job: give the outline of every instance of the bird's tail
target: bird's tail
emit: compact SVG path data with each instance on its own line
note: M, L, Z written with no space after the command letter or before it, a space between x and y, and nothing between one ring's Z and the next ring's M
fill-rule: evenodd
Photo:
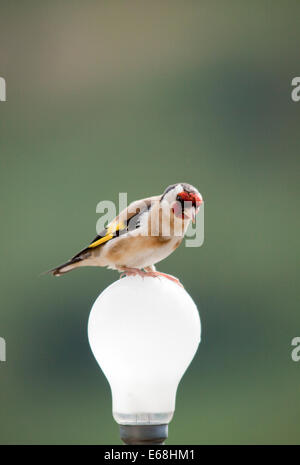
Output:
M60 276L76 268L81 265L79 263L83 261L84 260L80 257L74 257L65 263L59 266L49 270L44 273L45 274L51 273L54 276Z

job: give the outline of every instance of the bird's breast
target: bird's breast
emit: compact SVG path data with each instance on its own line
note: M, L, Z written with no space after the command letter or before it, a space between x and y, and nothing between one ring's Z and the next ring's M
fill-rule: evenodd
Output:
M127 236L117 238L108 243L104 246L103 257L108 262L108 266L122 266L142 268L148 266L154 265L168 256L179 246L182 240L182 237L169 237L153 236L131 235L125 235Z

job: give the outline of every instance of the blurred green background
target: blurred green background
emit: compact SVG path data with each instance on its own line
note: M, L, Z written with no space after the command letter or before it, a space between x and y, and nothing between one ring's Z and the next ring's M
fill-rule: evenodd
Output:
M117 272L86 268L57 279L39 273L66 260L93 239L97 219L96 204L105 198L118 202L118 192L128 192L129 201L162 192L167 185L184 180L197 186L205 199L205 243L200 249L181 247L158 267L179 277L198 305L203 333L201 346L178 390L176 413L170 425L168 444L298 444L300 435L300 365L291 360L291 338L300 335L300 321L297 278L299 189L298 177L300 104L291 100L291 79L299 74L299 25L300 5L298 1L129 1L1 1L0 32L0 75L7 81L7 102L0 103L1 209L1 290L0 335L7 340L7 363L0 363L0 440L1 444L120 444L118 429L111 416L111 391L90 350L87 338L87 322L91 305L102 290L118 277Z

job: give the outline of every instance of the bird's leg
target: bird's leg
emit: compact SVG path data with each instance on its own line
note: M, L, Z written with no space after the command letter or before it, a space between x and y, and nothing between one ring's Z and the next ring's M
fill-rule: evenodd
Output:
M149 266L144 268L145 271L141 270L142 269L128 267L124 266L120 266L122 267L118 267L118 270L122 272L120 276L120 278L124 277L125 276L141 276L142 278L147 277L161 277L161 276L166 278L182 287L184 287L183 286L177 278L171 275L164 273L156 271L154 266Z
M156 271L154 266L150 266L144 268L147 273L146 272L146 276L157 277L163 276L164 277L168 279L182 287L184 287L183 286L177 278L171 275L164 273Z
M137 268L133 268L124 266L120 266L119 268L118 266L118 270L122 272L120 276L120 278L124 277L125 276L139 276L144 277L148 274L146 272Z

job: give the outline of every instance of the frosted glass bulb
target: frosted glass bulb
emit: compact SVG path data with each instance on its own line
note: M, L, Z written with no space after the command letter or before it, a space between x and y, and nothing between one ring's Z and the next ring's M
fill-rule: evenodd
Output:
M114 419L121 425L134 425L167 424L172 418L175 408L176 391L181 378L194 356L200 341L201 329L199 315L195 304L187 292L178 285L165 278L139 277L126 277L115 282L102 292L93 305L88 322L88 332L89 342L94 355L108 380L112 391L113 409Z

